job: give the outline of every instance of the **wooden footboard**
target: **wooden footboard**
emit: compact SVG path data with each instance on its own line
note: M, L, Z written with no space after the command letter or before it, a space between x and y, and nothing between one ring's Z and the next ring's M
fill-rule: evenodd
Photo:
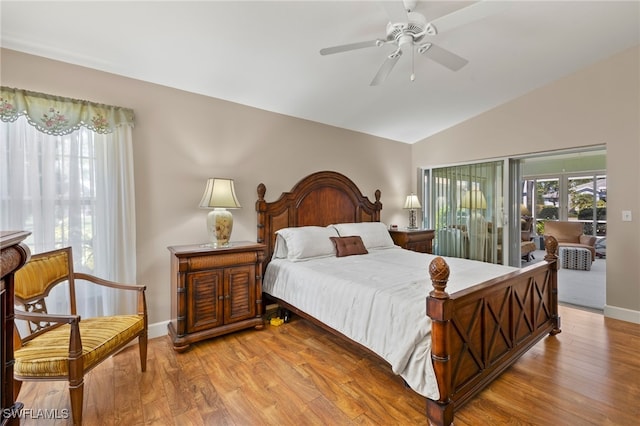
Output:
M444 259L439 257L432 261L429 269L434 289L427 299L427 313L432 320L432 358L440 393L440 400L427 400L427 416L431 424L441 426L452 424L455 411L483 388L547 334L554 335L560 332L557 297L557 241L552 237L547 237L544 244L548 251L543 262L450 295L445 291L449 275L449 268Z

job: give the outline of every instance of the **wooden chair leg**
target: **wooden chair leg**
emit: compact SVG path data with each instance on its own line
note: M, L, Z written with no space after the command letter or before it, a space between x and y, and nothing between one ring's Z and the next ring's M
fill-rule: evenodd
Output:
M147 339L148 341L147 333L143 333L145 334L139 336L139 353L140 357L141 371L144 372L146 371L147 351Z
M69 388L71 404L71 413L74 426L82 426L83 398L83 391L84 383L82 380L78 386L73 386L70 381Z
M22 382L14 379L13 382L13 399L14 401L18 400L18 396L21 388Z

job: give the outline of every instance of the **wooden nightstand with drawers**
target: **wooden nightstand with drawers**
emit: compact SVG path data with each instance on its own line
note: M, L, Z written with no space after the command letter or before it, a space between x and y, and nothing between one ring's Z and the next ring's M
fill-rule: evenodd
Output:
M265 246L254 242L232 242L228 247L212 248L205 245L168 246L171 256L171 320L167 328L175 350L179 352L185 351L193 343L209 338L251 327L258 329L263 328L262 309L262 272Z
M395 244L403 248L414 251L419 252L432 254L432 242L435 234L434 230L420 229L413 230L409 229L398 229L394 230L389 230L391 236Z

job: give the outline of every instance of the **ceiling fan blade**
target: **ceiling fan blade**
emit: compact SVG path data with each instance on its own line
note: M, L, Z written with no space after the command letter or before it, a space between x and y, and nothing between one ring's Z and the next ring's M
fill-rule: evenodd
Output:
M441 33L463 26L467 24L507 10L511 5L511 1L492 1L486 0L479 1L469 6L457 10L453 12L430 21L436 27L438 32Z
M387 58L383 63L375 76L371 82L369 86L375 86L380 84L384 82L391 71L399 59L402 53L401 50L398 50L393 53L387 57Z
M405 8L404 2L401 0L395 0L391 1L387 0L388 1L380 1L386 12L388 16L391 23L404 23L408 22L408 18L407 11Z
M436 62L453 71L457 71L467 64L469 61L443 48L432 43L427 43L422 45L418 48L418 52L426 56Z
M347 44L343 45L335 46L321 49L320 52L321 55L326 55L344 52L363 48L374 47L384 44L384 41L376 39L376 40L367 41Z

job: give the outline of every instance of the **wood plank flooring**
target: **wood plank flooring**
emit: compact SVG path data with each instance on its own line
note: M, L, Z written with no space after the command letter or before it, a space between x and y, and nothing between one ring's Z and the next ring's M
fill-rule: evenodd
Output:
M176 354L167 337L150 340L147 372L140 373L137 346L129 347L94 370L85 378L84 425L95 425L417 425L426 424L425 399L404 386L402 381L379 359L297 317L290 323L278 327L266 326L263 331L247 330L196 344L185 354ZM456 414L456 426L500 425L637 425L640 414L640 325L605 318L599 314L562 306L562 333L543 340ZM31 383L24 382L19 398L28 409L70 409L66 382ZM70 420L27 419L21 424L38 426L71 424Z

